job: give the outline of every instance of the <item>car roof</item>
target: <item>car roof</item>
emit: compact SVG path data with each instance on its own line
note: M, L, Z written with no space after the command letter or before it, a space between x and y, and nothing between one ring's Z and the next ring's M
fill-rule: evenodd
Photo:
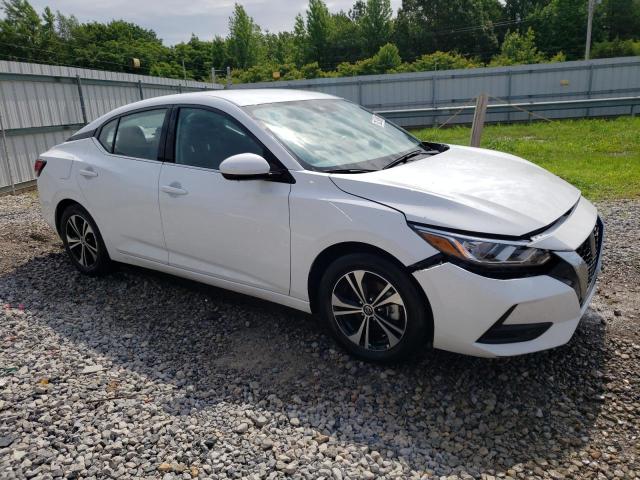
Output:
M190 96L212 96L225 99L239 106L244 106L271 103L307 100L338 98L327 94L311 91L276 88L265 88L261 89L245 89L215 90L203 92L191 93Z
M138 109L160 105L167 105L184 103L207 104L216 99L225 100L239 107L254 105L293 101L335 99L340 98L330 95L312 91L276 88L246 89L211 90L178 94L158 96L122 106L113 110L89 123L76 132L75 135L94 130L110 118Z

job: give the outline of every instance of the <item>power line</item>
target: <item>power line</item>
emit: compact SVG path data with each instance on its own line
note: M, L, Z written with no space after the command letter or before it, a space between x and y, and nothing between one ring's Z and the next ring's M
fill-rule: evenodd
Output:
M19 49L25 49L41 53L51 53L56 55L60 53L53 50L49 50L41 48L34 47L30 47L25 45L14 44L9 42L0 41L0 44L13 47ZM120 63L103 60L93 60L93 62L102 65L111 65L130 68L127 64ZM81 68L92 68L87 66L67 65L63 65L66 66ZM32 61L36 61L39 59L35 58L22 57L23 59L26 58ZM1 54L8 56L14 56L13 54L7 53L2 52ZM55 64L62 65L54 60ZM143 70L147 72L150 70ZM48 61L51 62L52 58ZM131 73L130 71L125 73ZM19 57L15 56L17 58Z

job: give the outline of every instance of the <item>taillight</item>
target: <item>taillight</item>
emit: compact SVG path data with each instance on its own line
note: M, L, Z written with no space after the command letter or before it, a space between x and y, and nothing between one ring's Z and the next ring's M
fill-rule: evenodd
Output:
M47 162L45 160L37 159L35 162L34 166L34 170L37 178L38 178L45 167Z

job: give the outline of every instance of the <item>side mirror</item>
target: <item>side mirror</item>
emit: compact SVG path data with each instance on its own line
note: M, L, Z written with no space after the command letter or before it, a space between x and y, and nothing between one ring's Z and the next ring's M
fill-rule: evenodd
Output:
M220 164L219 169L224 178L231 180L246 180L263 179L269 177L270 169L269 163L261 156L251 153L241 153L227 158Z

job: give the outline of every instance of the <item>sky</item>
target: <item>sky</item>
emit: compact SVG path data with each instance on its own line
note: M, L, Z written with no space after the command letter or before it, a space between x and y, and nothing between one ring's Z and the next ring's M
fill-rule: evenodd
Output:
M74 14L81 22L94 21L107 22L113 19L123 19L154 30L166 45L172 45L190 39L192 32L204 40L210 40L216 35L226 36L228 32L228 19L232 12L236 0L65 0L30 0L31 4L41 13L47 5L54 11L58 10L67 15ZM308 0L241 0L239 2L261 27L263 31L268 30L274 32L293 29L295 14L306 11ZM325 0L331 12L336 12L342 9L347 12L356 0ZM402 0L390 0L395 14Z

